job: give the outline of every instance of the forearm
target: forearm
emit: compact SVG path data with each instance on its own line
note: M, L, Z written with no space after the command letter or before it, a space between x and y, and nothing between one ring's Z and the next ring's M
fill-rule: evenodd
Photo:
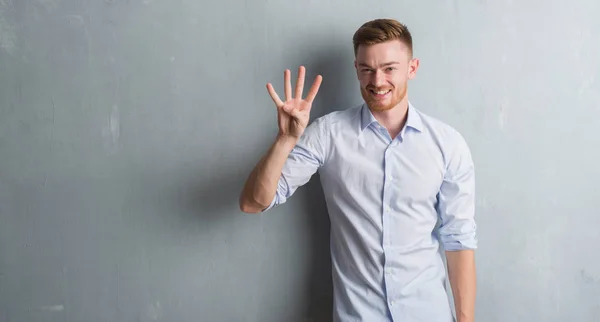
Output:
M245 184L239 200L241 210L248 213L257 213L268 207L274 197L277 190L278 182L285 162L298 140L289 136L278 136L268 151L258 163L250 174Z
M448 273L454 300L457 318L457 322L474 322L476 290L476 272L474 254L474 250L462 250L460 251L447 251L446 254L448 269Z

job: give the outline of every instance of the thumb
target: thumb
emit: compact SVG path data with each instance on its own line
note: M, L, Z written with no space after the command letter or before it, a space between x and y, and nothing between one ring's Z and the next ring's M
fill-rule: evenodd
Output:
M284 107L284 111L294 118L301 118L302 114L302 112L297 108L286 106Z

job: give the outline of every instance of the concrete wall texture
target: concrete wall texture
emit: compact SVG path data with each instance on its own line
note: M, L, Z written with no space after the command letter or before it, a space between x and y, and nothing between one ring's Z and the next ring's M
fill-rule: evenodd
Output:
M320 185L316 177L284 205L264 215L241 214L236 199L248 173L272 141L277 131L276 112L264 86L271 81L281 92L284 69L306 65L309 80L318 72L325 77L311 117L354 106L361 102L353 66L351 35L364 21L386 16L405 22L412 31L421 68L408 87L412 104L458 129L468 140L477 169L477 216L479 231L477 321L496 322L600 321L600 212L597 208L600 147L600 2L593 0L556 1L377 1L15 0L0 0L0 321L262 321L328 321L331 315L331 286L328 237L329 223Z

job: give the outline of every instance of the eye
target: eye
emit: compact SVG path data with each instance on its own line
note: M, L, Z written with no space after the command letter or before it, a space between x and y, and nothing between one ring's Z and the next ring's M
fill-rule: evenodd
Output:
M392 71L396 69L393 67L388 67L387 66L386 71Z

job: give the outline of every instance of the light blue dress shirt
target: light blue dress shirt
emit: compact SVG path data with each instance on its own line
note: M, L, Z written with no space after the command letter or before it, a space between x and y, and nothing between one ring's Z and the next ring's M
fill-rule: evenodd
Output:
M477 248L476 225L474 219L474 167L469 149L463 137L452 127L418 110L410 103L406 125L398 136L392 139L385 128L375 119L367 106L363 105L345 110L333 112L315 120L307 128L285 163L274 200L265 211L283 203L318 170L331 222L330 240L334 294L333 321L404 322L454 322L450 303L445 286L446 272L439 247L441 242L444 250L451 251Z

